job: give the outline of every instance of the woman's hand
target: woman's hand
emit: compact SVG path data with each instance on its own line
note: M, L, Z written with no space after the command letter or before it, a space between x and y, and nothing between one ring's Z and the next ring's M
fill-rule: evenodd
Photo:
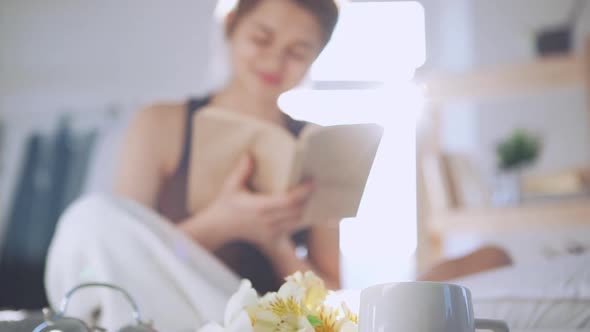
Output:
M241 240L249 242L264 250L274 246L278 240L283 238L298 229L303 227L301 221L303 205L309 196L313 188L311 183L305 183L298 186L285 193L273 195L254 193L248 189L247 184L252 174L253 168L253 160L248 156L244 156L225 182L219 195L211 205L191 220L187 221L186 229L193 224L195 228L217 229L212 233L223 239L216 242L227 242L233 240ZM213 247L219 246L224 243L216 243ZM204 238L206 235L198 237Z

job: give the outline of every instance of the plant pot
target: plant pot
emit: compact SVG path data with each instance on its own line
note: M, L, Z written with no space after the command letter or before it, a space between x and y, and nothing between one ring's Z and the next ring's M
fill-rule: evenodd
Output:
M510 171L502 171L498 173L495 179L492 201L493 205L499 207L514 206L520 204L522 199L521 186L521 172L518 170L512 170Z

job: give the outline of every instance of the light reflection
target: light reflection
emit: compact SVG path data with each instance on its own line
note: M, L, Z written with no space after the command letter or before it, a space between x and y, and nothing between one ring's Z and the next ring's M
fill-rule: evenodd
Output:
M411 83L415 70L425 63L425 29L423 8L417 1L399 1L357 2L341 1L341 16L333 37L312 68L309 79L315 82L340 82L369 81L382 83L378 89L351 89L315 90L304 87L285 93L279 100L279 106L291 116L323 125L330 125L373 122L384 126L385 132L371 172L357 218L343 221L341 225L341 248L343 264L343 286L348 287L363 287L376 282L406 279L413 267L413 256L417 243L415 165L415 128L424 104L423 89ZM237 0L223 0L218 3L216 17L223 18L235 5Z

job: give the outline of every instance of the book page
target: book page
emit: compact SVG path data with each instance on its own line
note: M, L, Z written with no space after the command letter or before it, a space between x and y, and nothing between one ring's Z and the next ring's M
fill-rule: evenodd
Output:
M266 127L258 132L254 138L249 153L255 160L255 171L252 180L252 187L255 191L265 193L281 193L289 190L289 176L292 171L293 163L296 152L296 138L284 128L272 125L272 127Z
M300 179L313 178L315 189L304 211L304 222L313 223L356 216L368 177L384 130L376 124L356 124L315 128L306 135L302 135L299 145L300 155Z
M217 108L208 107L196 114L193 120L194 126L189 174L189 185L188 206L190 211L197 211L209 205L219 194L224 183L237 164L241 157L248 153L254 162L254 171L249 185L254 191L267 193L278 192L287 190L289 177L296 147L295 138L285 129L277 125L242 114Z
M295 151L291 168L291 171L288 182L288 187L291 188L303 182L305 178L302 173L303 169L306 152L307 138L312 135L318 130L321 130L322 127L316 124L311 123L307 123L303 128L297 140Z

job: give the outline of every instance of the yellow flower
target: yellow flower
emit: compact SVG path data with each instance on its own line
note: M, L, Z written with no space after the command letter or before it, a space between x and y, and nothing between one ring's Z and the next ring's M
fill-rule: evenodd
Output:
M322 323L315 327L315 332L338 332L337 326L339 319L340 313L338 309L335 309L324 306L320 306L318 314L318 317L321 322Z
M318 308L319 310L316 317L319 322L315 327L315 332L357 332L358 317L350 311L350 309L343 303L342 308L344 313L343 317L338 309L331 308L323 305Z
M358 324L358 315L352 312L345 302L342 302L341 305L342 308L346 319L355 324Z
M282 297L277 293L269 293L260 299L256 307L247 309L251 314L251 318L253 325L254 332L314 332L313 328L306 318L306 310L299 301L295 297L285 293L286 297Z
M309 271L304 274L298 272L286 278L286 282L281 287L278 292L279 296L283 298L292 297L297 301L301 302L308 310L315 310L325 299L328 293L325 287L323 280L310 271Z
M303 309L301 303L297 301L294 297L283 298L276 296L268 303L268 308L274 313L279 316L284 316L289 314L293 314L299 316L303 314Z
M284 307L276 311L276 312L268 308L261 310L257 312L255 320L253 320L253 332L314 332L313 328L305 316L300 315L289 311L283 311L288 308ZM281 315L276 314L281 312Z

